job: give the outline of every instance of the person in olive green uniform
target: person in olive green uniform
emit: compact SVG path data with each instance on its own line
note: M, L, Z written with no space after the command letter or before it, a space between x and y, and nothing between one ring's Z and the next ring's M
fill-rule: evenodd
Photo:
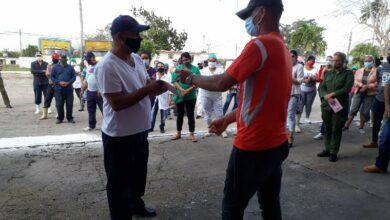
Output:
M177 123L176 121L177 129L177 135L172 139L175 140L180 139L185 111L184 110L185 108L187 114L190 134L191 139L194 143L197 141L194 135L195 127L195 120L194 113L196 102L196 98L197 98L196 94L195 87L180 81L176 71L185 70L188 70L194 74L200 75L199 69L195 66L191 64L192 59L190 53L184 52L180 57L182 64L178 66L175 72L172 73L172 82L176 89L179 95L174 95L173 100L176 106L178 115L177 116Z
M342 134L342 128L348 117L348 95L354 82L354 77L351 70L345 68L346 56L344 53L338 52L334 54L333 61L332 59L334 67L324 75L324 81L320 88L320 92L322 116L326 128L325 137L325 150L318 154L319 157L329 157L329 161L334 162L338 160L337 156L340 146ZM334 103L336 98L340 103L342 105L343 109L336 113L331 108L329 104Z
M8 97L8 95L5 89L3 80L1 74L1 68L0 70L0 92L2 96L4 103L6 106L6 108L12 108L11 104L10 106L10 101Z

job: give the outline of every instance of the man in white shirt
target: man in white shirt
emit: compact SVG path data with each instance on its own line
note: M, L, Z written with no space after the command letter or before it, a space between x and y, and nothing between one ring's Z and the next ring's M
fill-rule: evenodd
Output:
M97 105L100 110L102 113L103 100L98 90L99 90L96 77L96 65L97 63L95 59L95 55L91 52L88 52L85 57L88 64L89 65L86 71L86 74L85 79L83 83L83 91L86 91L87 95L87 104L89 123L88 127L87 127L82 130L86 131L90 131L95 129L96 127L96 107Z
M200 93L203 95L198 98L202 100L200 101L204 119L209 127L213 119L218 119L223 117L223 109L222 92L209 91L204 89L200 89ZM224 73L224 70L220 68L217 68L217 58L215 54L211 53L208 58L208 66L201 70L201 76L212 76L222 74ZM226 139L227 135L225 131L223 135ZM210 136L209 132L206 136Z
M142 197L145 191L149 145L147 138L150 127L150 113L151 109L149 96L162 94L167 90L162 85L161 81L149 81L144 64L141 59L136 53L139 49L142 40L139 33L150 28L146 25L141 25L133 18L127 15L121 15L112 21L111 32L113 40L113 48L96 67L97 79L99 90L103 97L103 112L102 135L104 151L104 163L107 176L107 195L111 219L131 219L133 215L148 216L156 216L156 210L145 207Z

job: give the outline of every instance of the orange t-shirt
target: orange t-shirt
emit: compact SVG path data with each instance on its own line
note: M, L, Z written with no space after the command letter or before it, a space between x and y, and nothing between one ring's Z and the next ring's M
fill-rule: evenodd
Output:
M249 42L246 46L241 54L227 70L227 73L237 80L240 84L239 105L236 117L238 133L233 145L240 149L251 151L265 150L277 147L286 141L288 137L286 129L286 124L288 104L291 95L292 77L291 73L292 65L291 56L286 46L280 33L274 32L266 35L259 36Z

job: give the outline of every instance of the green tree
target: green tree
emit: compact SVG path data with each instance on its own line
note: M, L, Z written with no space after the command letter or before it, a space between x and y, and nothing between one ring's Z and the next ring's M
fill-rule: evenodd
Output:
M102 29L98 29L96 33L91 35L87 35L86 38L88 40L105 41L112 41L111 33L110 29L111 25L111 23L109 23L103 28Z
M352 49L349 55L353 57L352 65L358 65L359 67L363 66L364 61L364 57L367 55L372 55L375 57L379 57L380 52L380 48L377 46L373 45L370 43L363 43L356 45L353 50Z
M385 57L387 53L387 49L390 45L390 15L389 0L338 0L338 4L340 8L340 17L347 14L352 15L356 22L365 26L373 33L373 38L380 47L380 54Z
M27 57L34 57L37 52L39 51L37 46L33 45L28 45L28 47L22 50L22 56Z
M326 29L318 25L312 18L311 20L299 20L293 23L291 29L290 35L287 35L290 39L287 40L288 46L292 49L297 49L301 54L306 56L311 54L318 55L324 55L327 47L327 43L324 39L323 33Z
M144 40L141 46L141 50L144 50L149 52L154 53L159 50L174 50L178 51L183 49L188 36L186 32L179 32L172 27L172 22L169 17L166 19L162 17L158 16L152 11L148 11L141 7L139 8L132 7L132 13L137 17L141 18L142 21L150 25L150 29L142 33Z
M10 58L16 58L20 57L20 52L16 51L10 51L6 49L5 50L1 52L3 55L3 57L5 53L6 55L7 53L7 57Z
M288 24L280 24L280 29L281 33L284 38L286 44L290 46L291 42L291 35L293 30L293 26Z

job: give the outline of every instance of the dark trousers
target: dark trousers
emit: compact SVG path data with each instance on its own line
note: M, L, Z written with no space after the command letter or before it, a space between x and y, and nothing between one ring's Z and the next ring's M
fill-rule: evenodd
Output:
M155 103L152 110L152 115L151 130L154 130L156 119L159 108L158 99L156 99ZM160 127L159 125L160 130L164 130L165 126L165 121L168 115L169 111L169 109L165 110L161 109L160 112L161 117L160 120Z
M326 130L325 127L325 123L323 122L321 123L320 132L323 136L324 135Z
M177 124L176 122L177 127L177 131L182 131L183 120L185 112L187 113L189 128L189 130L192 134L195 130L195 120L194 113L196 102L196 100L187 100L180 103L177 103L176 106L178 115L177 118Z
M68 93L59 91L55 91L56 109L57 109L58 117L57 119L61 121L65 120L64 119L64 106L66 103L66 117L68 121L72 120L73 118L72 114L73 110L73 103L74 99L73 92L72 93Z
M81 90L81 88L75 88L74 90L80 102L80 105L82 103Z
M237 93L231 93L227 94L227 97L225 103L223 107L223 114L225 115L228 109L233 98L234 98L234 102L233 109L231 110L235 110L238 106Z
M48 84L40 85L34 84L33 87L34 87L35 103L36 105L40 105L42 101L42 94L45 98L46 96L47 87L49 86Z
M96 126L96 107L97 105L101 112L104 110L102 110L103 106L103 101L102 96L98 96L98 92L95 92L87 91L87 104L89 123L89 127L91 128L95 128Z
M232 151L228 165L225 183L222 210L222 219L227 220L238 220L243 219L244 211L249 201L257 191L258 201L262 210L263 219L268 220L276 220L281 219L281 211L279 195L281 187L282 170L281 166L283 162L287 157L289 153L288 143L286 142L281 145L273 149L261 151L244 151L234 147Z
M107 177L107 195L110 212L112 220L127 220L132 218L133 209L141 209L145 207L144 201L140 198L144 195L147 175L147 165L149 153L149 144L147 138L147 132L143 132L138 134L122 137L111 137L102 132L102 136L104 151L104 164Z
M49 85L47 88L46 92L46 96L44 102L44 108L49 108L51 105L52 101L54 97L55 92L54 85Z
M377 158L376 159L376 166L384 170L387 170L389 164L390 156L390 120L389 118L383 128L380 139L379 146L379 154Z
M342 128L347 120L347 116L345 116L339 113L335 113L331 110L328 110L322 109L322 118L325 125L326 130L325 135L325 145L326 151L331 153L332 154L337 154L339 151L341 141L342 137Z
M383 102L381 102L376 99L375 99L372 107L373 115L374 115L372 134L372 142L378 143L378 135L380 131L385 109L385 103Z

